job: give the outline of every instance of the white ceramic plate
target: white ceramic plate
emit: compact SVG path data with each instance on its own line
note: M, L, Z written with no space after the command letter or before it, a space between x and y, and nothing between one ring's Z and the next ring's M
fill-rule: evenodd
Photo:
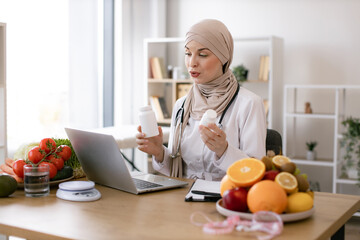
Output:
M307 218L311 216L315 212L315 208L313 206L313 208L307 211L296 213L280 214L280 216L284 223L285 222L290 222L302 220ZM240 212L229 210L223 207L222 204L222 199L221 199L216 202L216 208L219 213L225 216L230 216L237 215L244 219L251 220L253 216L253 214L252 213L248 213Z
M54 181L50 181L49 184L50 182L50 186L55 186L60 183L70 180L74 178L74 176L70 176L72 177L67 178ZM18 183L18 188L24 188L24 183Z

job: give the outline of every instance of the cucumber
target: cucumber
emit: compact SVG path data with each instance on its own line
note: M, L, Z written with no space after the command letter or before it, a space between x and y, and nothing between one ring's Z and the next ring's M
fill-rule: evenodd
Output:
M6 197L10 195L16 191L17 187L17 182L14 178L7 174L0 174L0 197Z
M63 169L59 170L55 176L55 177L52 178L51 181L55 181L65 179L73 176L73 169L69 166L64 166Z

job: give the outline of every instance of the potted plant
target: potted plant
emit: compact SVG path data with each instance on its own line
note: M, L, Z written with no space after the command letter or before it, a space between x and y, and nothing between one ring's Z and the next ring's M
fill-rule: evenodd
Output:
M343 127L344 126L346 131L342 135L340 142L340 146L342 151L343 157L341 164L341 170L342 172L341 177L345 177L360 180L360 123L360 119L356 118L349 117L342 122Z
M248 69L242 64L240 65L239 65L233 68L233 70L232 70L235 77L237 81L241 84L241 83L246 81L247 79L248 73Z
M307 150L308 148L307 155L307 160L315 160L316 158L316 154L315 147L317 146L317 142L315 141L308 141L310 142L306 142Z

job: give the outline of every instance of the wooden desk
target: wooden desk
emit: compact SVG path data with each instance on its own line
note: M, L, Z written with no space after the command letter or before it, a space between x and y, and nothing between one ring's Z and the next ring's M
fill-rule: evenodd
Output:
M187 239L246 239L246 233L236 232L227 235L217 236L205 234L200 227L195 226L190 223L190 215L196 211L201 211L214 220L221 220L225 219L216 211L215 203L199 203L183 202L189 187L139 195L135 195L97 185L96 188L102 193L102 198L94 202L73 202L57 199L55 195L56 188L51 190L50 196L42 198L30 198L24 197L24 192L19 190L11 198L0 198L0 233L10 235L39 240L76 239ZM277 239L329 239L360 207L360 198L356 196L325 193L315 193L315 200L316 212L311 218L293 223L287 223L282 234Z

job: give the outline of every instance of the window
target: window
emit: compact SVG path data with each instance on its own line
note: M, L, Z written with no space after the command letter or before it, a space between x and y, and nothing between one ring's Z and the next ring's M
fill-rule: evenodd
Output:
M101 104L102 66L101 62L102 50L102 34L98 33L102 31L102 1L98 0L67 1L61 0L32 0L4 1L0 0L0 21L7 23L7 119L8 153L10 157L21 144L33 141L39 141L44 137L65 137L64 126L91 128L101 126Z

